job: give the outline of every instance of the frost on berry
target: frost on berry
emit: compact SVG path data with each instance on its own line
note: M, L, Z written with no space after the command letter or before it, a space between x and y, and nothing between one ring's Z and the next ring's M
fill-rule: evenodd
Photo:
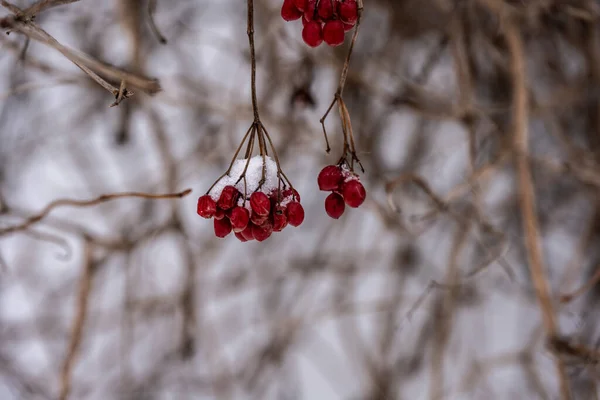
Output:
M282 192L283 198L290 198L293 200L300 202L301 200L299 193L294 189L287 189Z
M250 212L246 208L239 206L235 206L231 211L229 218L234 232L238 233L244 230L247 226L250 220Z
M313 47L318 47L323 41L323 37L322 28L320 23L316 21L308 21L304 26L302 33L302 37L304 41L308 46Z
M301 204L298 202L293 201L288 204L286 210L287 217L288 223L292 226L296 227L302 224L304 220L305 214L304 210Z
M326 212L331 218L335 219L339 219L344 212L345 208L344 198L340 194L336 193L331 193L325 200L325 208Z
M209 219L215 215L217 211L217 205L215 201L208 195L204 195L198 199L197 208L197 212L201 217Z
M317 11L320 18L321 18L325 21L328 20L333 17L334 12L334 8L333 6L334 0L320 0L320 1L317 7Z
M228 218L224 218L222 219L214 219L214 231L215 235L219 238L223 238L230 234L232 230L232 227L230 222Z
M364 201L366 197L366 192L364 186L357 180L349 180L343 184L342 189L342 194L347 205L351 207L356 208L360 206Z
M345 33L344 29L344 25L341 21L337 20L333 20L325 23L323 30L323 38L326 43L331 46L338 46L344 43L344 39Z
M224 210L228 210L232 208L236 203L238 199L239 195L238 189L233 186L227 185L223 190L221 194L217 203L219 207Z
M281 15L283 19L287 21L291 21L296 20L302 17L303 12L296 7L294 0L284 0L281 10Z
M271 202L269 198L265 193L259 192L254 192L250 197L250 204L253 212L262 217L265 217L269 215L271 206Z
M271 223L267 220L264 224L259 226L257 225L253 225L252 228L252 232L254 239L258 241L258 242L262 242L270 237L273 231L273 227Z
M356 0L343 0L338 3L338 14L340 18L344 23L349 24L355 24L358 18L358 8Z
M341 168L335 165L330 165L323 168L319 174L317 179L318 183L319 189L323 191L328 191L337 190L340 186L344 179Z

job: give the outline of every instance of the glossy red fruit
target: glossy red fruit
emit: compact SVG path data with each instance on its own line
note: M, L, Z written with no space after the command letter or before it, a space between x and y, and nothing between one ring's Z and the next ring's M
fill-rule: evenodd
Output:
M262 226L254 225L252 227L252 232L253 236L257 241L261 242L269 238L271 235L273 231L273 227L271 223L267 220Z
M303 22L309 22L314 20L317 15L316 11L317 5L317 4L316 0L307 0L306 5L304 9L303 20Z
M326 212L331 218L335 219L339 219L344 212L345 208L344 198L340 194L336 193L331 193L325 200L325 208Z
M282 210L277 210L273 215L273 231L278 232L282 231L288 224L288 221L285 212Z
M343 177L342 172L339 166L334 165L330 165L323 168L319 174L317 179L318 183L319 189L323 191L328 191L337 190L343 182Z
M218 207L224 210L228 210L234 207L236 204L240 194L238 190L233 186L226 186L223 190L217 203Z
M359 207L364 201L366 197L366 191L363 185L357 180L351 180L344 183L342 187L342 193L345 201L348 206L355 208Z
M355 25L356 24L351 24L343 23L344 28L344 32L347 32L353 29Z
M251 221L247 226L240 234L248 241L254 240L253 231L253 227L254 225Z
M286 215L288 222L291 226L297 227L297 226L301 225L304 220L305 214L304 210L301 204L298 202L293 201L288 204L286 210Z
M228 218L224 218L222 219L215 219L214 222L214 229L215 235L219 238L223 238L230 234L232 231L232 226Z
M217 206L216 214L215 212L214 218L218 220L225 218L226 214L224 210L218 207Z
M302 17L303 12L296 7L294 0L284 0L281 10L281 14L282 18L286 21L291 21L296 20Z
M340 18L343 22L349 24L353 24L357 22L358 16L358 8L356 0L342 0L338 5L338 14Z
M344 25L341 21L337 20L333 20L325 23L323 30L323 38L326 43L331 46L338 46L343 44L345 35Z
M334 11L334 0L320 0L320 1L317 7L317 10L319 17L326 21L333 17Z
M261 226L262 225L267 221L269 217L267 216L260 216L257 214L253 212L251 215L251 222L255 225Z
M296 8L299 10L303 12L306 9L308 2L307 0L293 0L293 2Z
M250 220L250 213L245 207L235 206L231 211L229 218L234 232L238 233L244 230L247 226Z
M269 197L265 193L259 192L254 192L250 197L250 203L253 213L259 216L268 216L270 212L271 207L271 203Z
M246 242L249 240L245 238L241 233L242 232L234 232L234 234L236 237L237 238L242 242Z
M209 219L215 215L217 211L217 203L213 200L211 196L207 195L202 195L204 196L199 197L197 205L197 212L201 217Z
M302 37L304 42L309 46L314 48L319 46L323 41L323 37L321 24L316 21L310 21L305 24L302 33Z

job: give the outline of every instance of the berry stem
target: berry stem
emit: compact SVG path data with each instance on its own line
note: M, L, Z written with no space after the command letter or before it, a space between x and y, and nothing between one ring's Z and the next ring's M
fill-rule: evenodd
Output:
M341 73L339 83L332 102L323 116L320 120L323 130L324 136L326 143L326 151L328 154L331 150L326 129L325 122L331 111L337 102L342 127L343 139L344 140L342 154L339 164L346 162L352 171L355 160L358 164L364 174L364 169L356 154L355 144L350 116L347 108L343 100L343 92L347 78L349 69L350 61L358 35L363 8L363 0L357 0L358 7L357 14L357 19L348 52ZM349 155L351 159L349 165L346 159Z
M252 105L254 116L254 122L257 123L260 121L258 109L256 89L256 59L255 54L254 31L254 15L253 0L247 0L248 15L247 18L247 33L249 40L250 53L251 63L251 83L252 101Z

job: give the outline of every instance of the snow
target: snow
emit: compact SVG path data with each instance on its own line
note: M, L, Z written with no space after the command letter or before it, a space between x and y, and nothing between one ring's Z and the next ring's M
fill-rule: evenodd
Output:
M215 202L218 200L224 188L230 185L234 186L243 194L245 193L247 197L257 189L263 175L263 164L265 167L265 180L259 191L268 195L279 187L278 168L274 160L267 156L264 157L264 164L262 156L258 155L248 159L237 159L232 166L230 173L219 180L210 191L209 194ZM246 179L239 180L248 162L248 167L245 174ZM239 200L243 203L243 198Z

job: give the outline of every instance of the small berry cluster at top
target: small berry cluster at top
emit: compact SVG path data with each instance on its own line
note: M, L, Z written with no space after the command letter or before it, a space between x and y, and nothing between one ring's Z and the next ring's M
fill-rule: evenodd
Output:
M357 21L358 17L358 6L356 0L284 0L281 10L281 15L284 20L289 21L293 21L302 18L303 27L302 36L305 43L312 47L318 47L323 41L331 46L338 46L344 43L345 33L353 28Z
M227 174L220 178L207 193L198 199L197 212L201 217L209 219L214 218L214 232L217 237L224 238L232 232L242 242L253 240L261 242L269 238L273 232L279 232L289 225L296 227L302 224L305 215L303 207L300 203L300 196L296 190L283 184L277 177L278 168L275 162L268 157L256 156L250 159L236 160Z
M358 175L343 165L330 165L323 168L317 178L320 191L332 191L325 200L325 209L327 214L334 219L339 219L345 211L345 204L355 209L364 203L366 196L366 191L359 178Z

